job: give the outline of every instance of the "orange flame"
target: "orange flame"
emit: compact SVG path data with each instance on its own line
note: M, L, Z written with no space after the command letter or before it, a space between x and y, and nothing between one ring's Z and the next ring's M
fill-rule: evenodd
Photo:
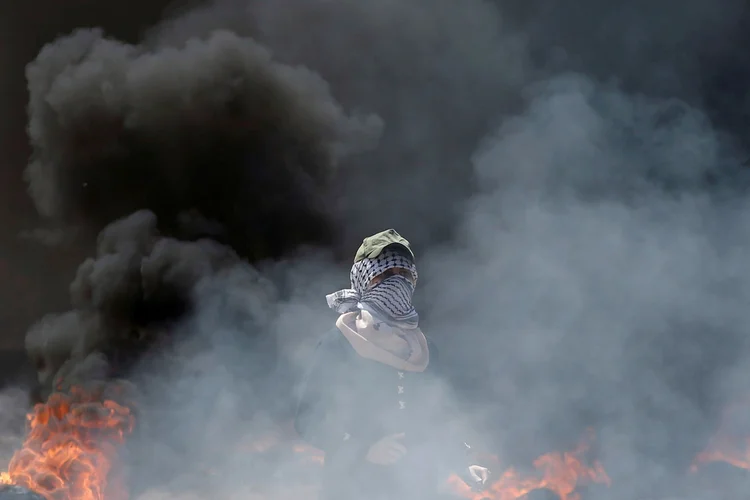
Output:
M724 412L717 430L705 449L696 455L690 467L691 472L697 472L700 466L713 462L724 462L741 469L750 469L750 440L747 436L747 417L750 412L750 400L742 399L728 406Z
M15 484L40 494L47 500L128 500L128 492L118 473L117 448L134 428L135 418L128 407L103 397L101 391L87 391L73 386L68 393L56 392L43 404L37 404L28 416L28 434L21 448L13 455L8 471L0 474L0 484ZM455 474L447 479L446 486L451 493L469 500L520 500L535 490L548 490L563 500L580 500L578 485L589 483L612 484L601 463L597 461L587 465L584 457L590 448L592 433L570 452L553 452L542 455L532 462L536 473L525 474L513 467L505 469L499 476L492 477L484 491L475 491ZM737 417L735 409L748 409L748 404L730 406L724 415L717 432L707 448L696 456L691 467L693 473L703 464L710 462L726 462L735 467L750 470L750 438L746 438L742 429L733 431L731 424ZM324 453L301 441L291 429L291 425L285 425L257 439L239 442L239 451L261 454L274 450L287 449L302 459L302 463L320 465L324 464ZM478 463L494 462L493 470L499 470L497 457L486 457Z
M580 496L575 491L578 485L584 483L600 483L609 486L611 482L602 465L595 461L588 467L584 462L584 456L590 448L590 443L594 436L593 430L585 438L573 451L563 453L557 452L548 453L537 458L533 463L538 472L536 475L525 476L513 468L507 469L489 485L485 491L475 491L456 475L451 475L448 479L446 485L450 493L471 500L516 500L524 497L534 490L547 489L557 494L561 500L579 500ZM293 452L302 457L304 463L319 465L324 464L324 454L319 450L303 443L288 429L278 429L240 446L241 450L252 453L265 453L276 447L286 448L290 446ZM500 465L496 457L478 457L477 462L486 465L488 461Z
M298 444L293 446L294 453L301 455L305 457L305 462L308 463L318 465L324 465L324 453L321 451L311 446L303 444Z
M113 401L103 399L101 390L88 392L74 386L67 394L57 392L51 395L46 403L37 404L27 417L28 433L22 447L13 455L7 472L0 474L0 483L18 485L33 491L51 500L127 500L128 493L121 479L110 473L117 460L117 447L133 429L135 421L130 409Z
M307 444L297 437L294 431L291 423L285 423L275 428L260 436L247 440L242 440L238 445L238 451L254 454L262 454L271 451L290 450L304 462L310 464L323 465L324 461L324 456L323 452Z
M558 495L561 500L579 500L580 496L575 491L579 482L600 483L610 486L611 482L600 462L595 462L590 466L585 465L583 457L590 448L589 439L583 441L572 451L563 453L557 452L548 453L537 458L533 463L534 468L540 473L534 476L525 476L513 468L506 469L499 478L493 481L486 491L474 491L462 480L457 475L452 475L448 480L448 486L453 493L470 500L479 500L487 498L493 500L516 500L524 497L534 490L547 489Z

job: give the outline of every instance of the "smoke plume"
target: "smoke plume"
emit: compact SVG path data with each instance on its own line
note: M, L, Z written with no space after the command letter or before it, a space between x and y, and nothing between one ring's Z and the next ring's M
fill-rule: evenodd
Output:
M182 47L131 46L105 37L98 31L80 30L45 47L27 69L30 90L29 132L34 152L26 173L32 196L40 212L60 224L81 228L88 234L98 232L95 255L81 264L70 287L71 311L45 317L27 332L26 349L37 370L40 397L89 381L160 374L139 386L141 403L162 402L171 394L180 394L163 423L175 430L168 422L188 404L179 388L160 393L159 380L185 380L204 354L220 366L230 362L220 357L236 350L264 353L239 375L240 362L229 367L229 373L254 384L262 384L259 375L274 368L277 355L269 334L262 338L275 307L277 290L246 263L293 254L306 244L331 245L338 228L334 215L325 202L340 159L372 147L380 134L381 120L373 115L346 114L327 89L327 84L309 69L275 62L270 52L252 40L227 31L217 31L204 38L188 40ZM148 429L148 423L161 421L151 413L140 425L146 443L162 428ZM177 425L176 439L170 442L162 431L165 447L182 442L188 434ZM247 399L251 407L265 404L271 395ZM216 321L207 321L212 306L222 310ZM191 414L189 429L205 421L199 415ZM157 475L163 482L168 472L161 470Z
M562 75L533 88L527 111L509 119L487 138L474 157L474 169L484 189L469 201L459 244L429 255L426 274L436 276L427 294L434 324L455 360L456 375L478 400L472 403L488 428L501 428L501 448L525 462L542 452L538 445L558 449L593 422L600 435L600 454L615 484L629 482L629 487L611 494L615 499L690 493L685 471L716 429L721 406L749 390L733 373L747 367L746 312L748 270L740 250L748 245L746 199L728 180L743 175L737 145L713 127L703 112L680 101L631 95L580 75ZM712 495L730 491L740 483L723 483ZM727 176L712 182L718 170Z
M145 207L153 211L164 226L204 234L207 226L239 251L254 258L277 257L296 244L329 241L335 229L324 202L327 184L340 157L371 145L379 132L380 120L372 116L348 116L330 95L326 83L305 67L289 67L274 61L268 50L249 39L227 32L216 32L203 39L192 39L180 47L139 48L106 38L98 31L80 30L45 47L27 69L30 90L29 133L34 152L27 173L31 194L40 212L64 223L82 225L96 232L113 220Z
M290 457L246 463L236 447L240 435L257 433L288 416L310 346L334 322L322 298L346 283L346 268L337 265L329 250L353 252L360 238L391 226L415 243L421 280L416 299L425 331L436 340L453 377L440 392L459 406L484 447L498 452L505 464L527 463L546 451L568 448L590 426L600 437L595 451L614 482L610 490L591 490L591 498L719 498L743 491L743 480L734 474L698 488L688 466L719 425L725 404L746 395L749 271L744 254L748 244L745 99L727 103L705 88L722 77L721 64L737 55L721 35L736 33L740 4L711 7L690 2L664 26L662 9L596 3L585 15L565 4L428 1L244 2L224 0L181 11L152 30L140 45L126 45L94 31L80 31L49 44L29 66L29 128L34 154L27 171L32 196L41 214L99 235L95 255L81 265L71 287L71 311L43 319L28 332L27 349L38 368L40 385L51 388L53 379L128 375L139 388L146 418L129 447L142 490L162 482L171 493L194 492L211 481L186 471L220 469L213 493L241 490L249 476L285 483Z
M328 82L335 96L346 108L378 113L386 125L381 141L372 153L350 159L354 167L339 179L337 196L332 202L348 219L343 236L348 248L358 243L364 235L394 225L394 220L418 247L448 238L460 214L457 202L469 195L473 187L469 159L478 142L503 111L518 105L519 96L514 90L529 77L523 39L492 4L482 0L471 0L460 5L451 1L367 2L349 1L326 2L297 0L280 5L259 1L218 0L181 15L152 31L148 39L153 44L178 45L195 36L203 36L229 25L234 32L249 34L272 49L281 61L312 67Z

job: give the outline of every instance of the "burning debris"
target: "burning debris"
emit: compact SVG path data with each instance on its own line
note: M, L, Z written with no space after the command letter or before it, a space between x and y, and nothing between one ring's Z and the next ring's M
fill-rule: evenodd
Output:
M443 490L453 497L471 500L523 500L533 493L547 492L562 500L580 500L579 486L595 483L611 486L611 481L602 464L595 460L588 465L591 444L594 438L594 431L590 431L572 451L546 453L533 461L533 471L527 471L505 465L495 455L483 455L480 461L496 472L490 482L484 488L471 488L462 478L454 474L447 478ZM243 455L261 457L272 463L283 463L287 469L294 463L296 469L286 472L283 468L276 471L275 476L294 477L299 479L285 482L286 486L264 489L264 484L253 484L253 490L264 498L299 498L294 492L298 489L315 492L316 486L298 478L310 478L301 471L300 466L310 468L323 465L325 458L322 452L300 441L290 423L266 431L258 437L243 439L237 447L238 458ZM295 454L296 460L286 458L281 462L274 459L274 455L286 455Z
M702 467L712 463L724 463L740 469L750 470L750 435L748 431L747 417L750 412L750 399L744 398L726 407L718 427L705 449L696 456L691 465L691 472L696 473Z
M592 484L598 484L608 487L612 486L612 481L606 472L604 464L597 460L590 461L591 444L595 434L590 430L577 446L570 451L545 453L534 460L532 470L504 465L495 455L483 455L481 461L489 466L494 473L490 481L484 488L473 488L455 474L447 478L444 491L454 497L469 500L515 500L545 498L553 498L561 500L577 500L596 497L583 495L580 487ZM323 465L324 457L320 451L300 442L289 425L276 428L256 438L242 441L238 446L239 453L267 457L276 453L293 453L298 455L297 465L302 464L309 468ZM297 479L280 487L265 489L269 480L253 486L253 490L262 498L300 498L299 491L316 492L316 485ZM748 447L745 439L740 439L730 448L724 448L709 455L704 452L696 456L693 472L697 471L697 464L711 459L728 463L736 467L746 469L745 463L731 458L731 449L748 457ZM307 477L296 470L284 477ZM292 460L285 460L284 464L291 464Z
M9 464L8 472L0 474L0 482L7 485L15 485L37 493L47 500L123 500L129 499L118 454L118 448L135 425L135 418L130 406L125 402L123 385L107 383L95 388L72 387L65 391L53 393L45 403L37 404L28 417L28 432L22 447L15 453Z
M56 392L45 405L37 405L29 417L30 432L24 444L11 461L9 472L0 476L0 500L128 500L127 489L122 481L122 463L117 460L117 449L134 425L134 417L130 409L106 398L113 397L123 401L121 389L109 394L86 392L74 387L70 389L71 397ZM595 460L587 464L593 433L591 431L572 451L546 453L533 461L533 471L511 467L505 469L496 456L484 456L483 460L496 472L485 488L473 489L455 474L446 479L445 492L455 497L470 500L519 500L529 498L541 498L545 494L561 500L581 500L580 486L595 483L611 486L611 481L601 462ZM295 435L291 424L276 427L259 436L244 436L234 452L239 462L242 456L257 457L268 463L285 465L249 487L248 494L254 498L289 498L312 497L317 493L316 475L310 472L323 465L324 457L321 452L300 441ZM207 481L225 481L221 472L206 469ZM142 498L161 497L156 490L151 490ZM204 498L199 494L194 498Z
M537 474L524 474L513 468L506 469L483 491L474 491L456 475L450 477L448 484L453 493L470 500L515 500L524 498L533 491L546 490L554 493L562 500L580 500L580 496L576 491L579 485L589 483L600 483L609 486L611 481L600 462L594 461L590 466L586 464L585 455L589 452L593 431L573 450L568 452L550 452L539 457L532 463ZM492 469L502 470L501 465L495 456L488 460L496 465Z
M213 351L226 333L218 320L202 329L191 321L197 308L205 307L213 296L224 308L220 315L233 325L242 325L241 334L250 340L262 327L275 301L274 288L228 247L209 240L184 241L166 237L158 230L156 216L149 211L141 211L107 226L99 235L96 254L82 263L70 288L73 310L44 318L30 329L26 340L28 354L38 368L40 402L29 417L31 427L23 449L17 453L10 465L9 474L13 483L29 487L54 499L107 500L122 498L101 491L82 494L60 489L85 490L80 484L80 472L66 472L70 464L60 462L64 456L44 454L49 447L56 450L60 439L54 432L59 429L77 449L68 453L96 455L95 445L105 445L104 457L97 456L98 469L87 472L98 476L98 486L108 476L106 471L117 458L114 449L132 429L134 401L146 399L151 403L149 415L139 426L139 437L146 442L158 435L162 446L174 446L169 437L174 416L155 414L154 406L162 405L166 411L178 412L185 408L185 402L161 403L172 394L181 392L168 389L161 393L157 381L144 382L137 392L131 388L128 395L118 393L122 377L133 379L133 367L139 366L138 376L147 376L151 365L162 377L168 370L203 369L199 358ZM56 484L50 475L42 477L41 472L59 469L64 480ZM244 366L237 377L252 377L255 372ZM177 448L187 436L178 433L174 438ZM147 360L145 356L160 356L167 353L167 359ZM215 372L217 365L215 359L207 369ZM202 406L211 409L212 402L207 399ZM92 383L101 384L95 391L89 389ZM163 469L159 475L164 479L169 475ZM237 347L239 340L233 339L229 344ZM197 305L198 294L206 301ZM197 414L191 414L191 420L202 418ZM116 492L127 491L118 485Z

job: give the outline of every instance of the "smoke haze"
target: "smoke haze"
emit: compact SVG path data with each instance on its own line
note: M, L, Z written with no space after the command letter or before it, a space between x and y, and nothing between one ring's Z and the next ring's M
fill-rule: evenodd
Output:
M421 280L416 299L425 331L436 340L454 378L440 391L463 409L462 421L509 465L525 464L546 451L570 448L589 425L597 431L596 453L614 482L610 489L591 489L590 498L732 498L747 485L740 473L698 486L686 470L720 423L722 407L747 395L747 334L750 273L745 255L750 239L746 193L747 69L737 64L747 46L746 9L739 1L719 4L615 3L500 2L296 0L286 3L220 1L178 11L135 44L122 43L95 30L81 30L51 42L27 68L32 157L25 174L38 212L65 228L99 235L94 256L81 264L70 288L72 311L45 318L30 329L25 341L42 386L51 389L52 378L90 378L92 369L129 377L141 391L142 427L129 444L138 495L151 487L174 494L230 495L253 486L253 479L301 475L288 455L253 462L237 450L238 436L259 434L290 416L294 390L317 336L333 325L323 295L346 285L348 260L362 236L392 226L415 243ZM186 477L209 465L221 479Z

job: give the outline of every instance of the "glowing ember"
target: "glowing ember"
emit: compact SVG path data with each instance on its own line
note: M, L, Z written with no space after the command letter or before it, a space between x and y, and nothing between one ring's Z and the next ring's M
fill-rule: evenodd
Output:
M0 482L21 486L38 493L49 500L127 500L128 494L123 483L112 471L117 462L117 447L133 429L135 421L130 409L104 397L102 391L84 391L79 388L73 388L67 393L56 393L50 396L46 403L36 405L28 417L28 433L23 445L13 456L7 472L0 475Z
M577 500L581 497L575 492L578 483L599 483L610 485L610 480L600 463L595 462L590 466L585 465L583 458L589 448L589 439L582 441L573 451L564 453L554 452L542 455L533 462L534 467L539 473L532 476L525 476L513 468L507 469L487 487L486 491L474 491L456 475L451 476L448 481L448 487L455 494L471 500L489 499L494 500L516 500L524 497L534 490L547 489L557 494L561 500Z

